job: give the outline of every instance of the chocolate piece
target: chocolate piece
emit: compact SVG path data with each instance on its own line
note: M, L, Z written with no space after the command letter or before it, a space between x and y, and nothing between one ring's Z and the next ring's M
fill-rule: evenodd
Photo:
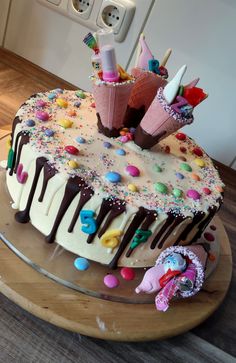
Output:
M164 131L163 131L155 136L152 136L145 132L140 125L139 125L136 130L134 136L134 142L143 149L149 149L158 143L160 139L164 136L166 132Z
M48 182L58 171L48 163L45 163L44 168L44 173L42 189L40 195L38 199L39 202L42 202L45 194L48 183Z
M138 109L131 107L128 104L124 120L124 127L128 127L128 128L132 127L136 128L140 123L145 113L145 106L143 105Z

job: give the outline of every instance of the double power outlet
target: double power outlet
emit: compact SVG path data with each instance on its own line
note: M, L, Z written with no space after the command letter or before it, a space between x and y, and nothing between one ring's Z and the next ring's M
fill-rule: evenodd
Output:
M100 28L112 28L114 31L116 41L122 42L125 38L134 15L136 6L134 0L37 0L42 4L66 16L71 18L92 30L96 31Z

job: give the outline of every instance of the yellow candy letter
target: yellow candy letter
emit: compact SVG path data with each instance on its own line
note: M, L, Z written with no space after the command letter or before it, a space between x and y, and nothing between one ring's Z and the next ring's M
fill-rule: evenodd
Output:
M119 238L122 234L123 233L121 230L115 229L114 230L110 230L103 234L101 238L101 242L104 247L108 248L112 248L112 249L118 246L119 242Z

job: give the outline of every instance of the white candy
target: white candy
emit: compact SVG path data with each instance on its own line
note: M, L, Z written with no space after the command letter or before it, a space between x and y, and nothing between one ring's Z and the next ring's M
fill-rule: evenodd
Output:
M171 104L173 102L177 95L180 84L184 74L185 74L187 67L186 65L183 65L172 80L165 86L163 93L165 99L167 103L167 104Z

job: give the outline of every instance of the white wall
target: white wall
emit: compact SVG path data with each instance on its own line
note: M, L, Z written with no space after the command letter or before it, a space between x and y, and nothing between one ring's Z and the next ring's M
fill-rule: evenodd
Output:
M7 18L8 10L10 2L10 0L1 0L0 3L0 47L3 43L4 36L5 30L5 29Z
M189 80L199 76L201 80L199 85L209 93L208 99L198 106L195 113L195 121L193 125L186 127L186 132L200 143L210 155L216 159L228 164L233 160L236 154L236 132L234 112L235 96L234 87L236 72L235 64L236 54L236 44L235 40L236 26L236 0L155 0L153 8L148 18L144 32L153 52L158 60L162 58L166 48L173 47L173 53L167 67L171 78L180 66L185 63L189 66L184 80L187 84ZM84 89L89 89L90 85L88 79L91 70L89 61L90 51L81 41L88 30L71 20L42 6L34 0L12 0L11 12L6 35L5 47ZM128 63L133 51L140 27L143 23L146 15L144 10L150 4L151 0L136 0L137 8L135 18L125 42L117 45L118 62L124 66Z
M91 73L91 68L90 59L93 52L83 44L83 38L88 33L89 29L54 11L43 6L35 0L12 0L12 4L5 43L5 47L48 70L55 74L80 87L86 89L90 89L90 83L88 77ZM125 67L129 61L131 53L138 39L139 31L145 19L149 6L154 2L151 0L136 0L137 5L135 15L125 42L117 44L117 59L119 63ZM95 0L100 2L103 0Z
M236 93L235 89L236 75L236 0L156 0L144 31L147 39L156 58L160 59L167 48L171 47L174 50L168 65L171 77L183 63L188 65L188 70L184 79L185 83L199 76L201 78L199 86L204 88L209 95L208 99L196 108L194 124L185 128L187 133L198 141L212 157L227 164L231 162L236 154Z

